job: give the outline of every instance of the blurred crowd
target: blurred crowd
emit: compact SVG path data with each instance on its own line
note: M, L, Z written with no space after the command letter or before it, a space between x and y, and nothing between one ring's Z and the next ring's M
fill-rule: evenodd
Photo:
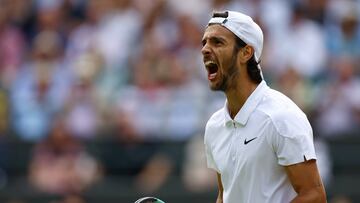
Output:
M123 143L134 143L151 140L193 141L189 147L189 160L186 167L196 167L196 151L201 154L201 137L206 121L213 112L224 105L224 95L209 90L200 50L202 34L213 10L237 10L252 16L263 29L265 36L264 50L260 61L265 78L269 85L291 97L307 114L313 126L316 140L326 140L348 135L360 128L360 1L351 0L180 0L0 0L0 140L15 139L36 144L28 174L33 184L47 192L64 193L71 191L78 191L102 177L101 163L84 150L83 143L92 140L105 139L110 136ZM205 173L189 169L186 181ZM317 142L320 153L324 152L324 160L328 159L324 142ZM164 158L160 155L153 158L155 162ZM323 174L328 173L326 160ZM144 171L152 169L150 164ZM209 183L203 178L204 185ZM49 177L55 177L49 182Z

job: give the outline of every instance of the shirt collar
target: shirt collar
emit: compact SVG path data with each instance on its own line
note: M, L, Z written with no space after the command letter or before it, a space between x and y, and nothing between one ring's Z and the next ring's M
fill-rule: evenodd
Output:
M252 112L255 110L257 106L260 102L264 95L266 90L269 89L269 88L264 80L256 87L256 88L247 99L245 103L237 114L234 119L234 121L241 124L241 125L245 125ZM224 110L225 121L225 125L233 121L230 116L227 106L227 99L223 108Z

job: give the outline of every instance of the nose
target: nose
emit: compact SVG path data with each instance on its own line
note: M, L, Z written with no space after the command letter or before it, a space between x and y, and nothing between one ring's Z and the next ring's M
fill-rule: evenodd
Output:
M205 44L204 45L201 50L202 55L205 56L210 54L210 49L207 43Z

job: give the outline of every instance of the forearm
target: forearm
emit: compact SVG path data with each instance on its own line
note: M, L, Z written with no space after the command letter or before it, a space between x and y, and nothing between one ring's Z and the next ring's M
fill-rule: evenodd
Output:
M219 188L218 193L218 195L216 203L223 203L223 187L221 179L221 174L217 173L218 185L218 190Z
M307 161L301 163L290 165L285 167L288 176L294 189L298 195L290 203L326 203L326 193L319 174L316 163L315 159Z
M217 198L216 203L223 203L222 194L219 193Z
M324 188L319 188L305 192L302 192L297 195L291 202L292 203L326 203L326 195L324 190L322 189Z

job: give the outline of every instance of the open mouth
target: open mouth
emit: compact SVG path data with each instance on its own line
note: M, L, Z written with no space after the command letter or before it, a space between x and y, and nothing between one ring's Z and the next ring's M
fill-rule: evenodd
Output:
M213 61L206 61L205 64L206 68L208 72L208 79L211 80L215 79L218 71L218 65Z

